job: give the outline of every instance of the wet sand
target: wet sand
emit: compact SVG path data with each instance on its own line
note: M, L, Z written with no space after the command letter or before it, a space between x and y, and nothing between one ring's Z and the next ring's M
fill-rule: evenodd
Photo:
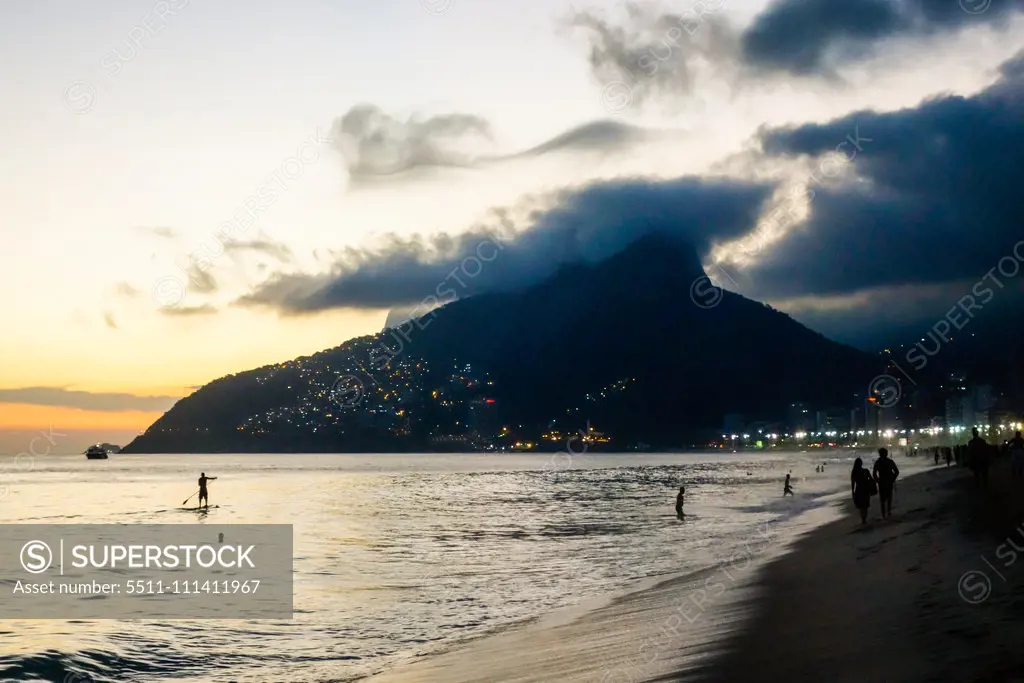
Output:
M850 503L847 517L823 528L799 543L795 552L770 565L760 580L753 621L726 647L727 653L700 678L711 682L844 681L884 681L888 683L912 683L930 681L1019 681L1024 673L1024 605L1016 596L1024 582L1024 535L1015 528L1024 514L1024 480L1011 480L1007 462L999 461L992 469L989 492L978 492L969 470L956 467L924 472L898 484L892 519L881 521L876 496L867 527L863 529ZM661 680L682 680L683 671Z
M814 519L804 520L810 530L788 550L771 528L752 530L749 554L697 575L683 577L626 595L601 606L585 605L368 679L374 683L469 683L699 681L742 683L881 681L892 683L936 681L1024 682L1024 602L1014 598L1024 581L1024 534L1016 526L1024 516L1024 480L1010 480L1007 462L998 462L993 468L989 493L977 492L969 470L940 467L898 482L892 519L881 521L876 496L865 528L845 496L837 509L818 511L840 519L822 526ZM793 538L791 528L781 538Z

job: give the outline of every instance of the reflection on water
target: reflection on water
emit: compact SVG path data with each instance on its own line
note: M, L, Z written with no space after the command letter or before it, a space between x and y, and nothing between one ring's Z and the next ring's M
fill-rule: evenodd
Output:
M81 681L353 680L401 660L431 652L587 598L607 594L652 577L693 571L720 562L765 522L822 504L821 495L843 488L851 453L819 475L813 465L830 458L819 455L592 455L574 458L572 470L555 473L541 470L551 456L383 455L112 456L107 462L61 457L37 458L29 470L0 460L11 493L0 502L0 523L282 523L294 525L295 617L289 621L0 621L0 679L57 680L79 673ZM210 484L211 502L221 507L206 514L179 510L181 501L194 490L200 470L219 479ZM680 483L687 485L686 522L677 521L672 506ZM782 478L792 468L797 497L782 499Z

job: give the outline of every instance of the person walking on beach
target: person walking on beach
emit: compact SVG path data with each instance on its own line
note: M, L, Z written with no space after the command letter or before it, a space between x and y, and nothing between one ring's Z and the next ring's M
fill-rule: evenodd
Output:
M875 462L873 468L873 478L876 480L883 520L891 515L891 510L894 484L899 475L899 470L896 464L890 457L886 448L878 448L879 457Z
M934 461L935 467L939 465L940 456L938 447L934 451Z
M953 458L953 452L951 448L947 447L944 450L945 461L948 469L951 466Z
M205 502L205 507L208 507L208 499L207 482L210 481L216 480L216 477L207 477L203 471L198 481L199 487L199 506L203 507Z
M968 465L975 475L976 482L980 488L987 488L988 480L988 472L990 461L989 446L985 440L979 435L979 430L975 427L972 431L972 438L968 444L967 449L967 461Z
M682 519L684 516L683 510L684 500L685 487L681 486L677 495L675 507L676 512L678 518Z
M787 473L785 480L784 487L784 498L786 494L790 495L794 495L793 490L791 486L791 475Z
M1016 431L1014 438L1009 441L1009 446L1013 476L1018 477L1024 476L1024 440L1021 431Z
M854 504L861 516L862 524L866 524L868 510L870 506L871 496L875 494L876 490L874 479L869 471L863 467L863 460L859 457L855 460L851 474L851 486Z

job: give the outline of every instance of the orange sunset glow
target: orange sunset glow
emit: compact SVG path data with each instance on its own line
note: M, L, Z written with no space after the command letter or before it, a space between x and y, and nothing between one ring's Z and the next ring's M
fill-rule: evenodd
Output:
M41 429L51 427L56 430L70 429L144 430L163 414L159 412L129 411L106 412L84 410L73 408L10 403L0 403L0 429L18 430Z

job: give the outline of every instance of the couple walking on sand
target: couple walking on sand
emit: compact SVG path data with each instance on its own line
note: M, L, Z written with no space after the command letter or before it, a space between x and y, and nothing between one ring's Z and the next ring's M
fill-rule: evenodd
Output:
M882 517L883 519L891 516L892 499L895 482L899 475L899 469L895 463L889 456L887 448L879 448L879 456L870 472L863 466L863 460L859 457L855 460L851 474L851 486L855 506L860 513L862 524L866 524L868 511L872 495L879 495Z

